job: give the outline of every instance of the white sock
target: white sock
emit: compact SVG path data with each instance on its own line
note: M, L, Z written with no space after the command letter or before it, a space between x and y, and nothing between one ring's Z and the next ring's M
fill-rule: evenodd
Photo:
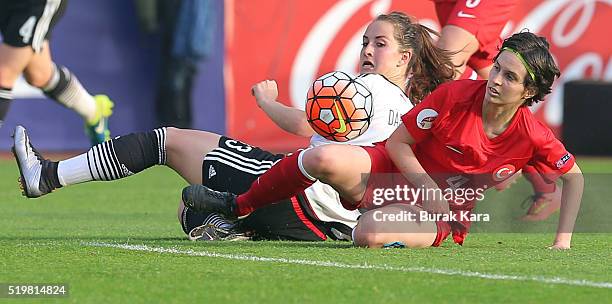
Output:
M48 85L42 90L46 92L53 92L52 97L59 103L68 108L72 109L76 112L88 122L97 120L97 108L95 100L80 83L76 76L65 67L59 67L55 65L53 75ZM58 85L60 85L60 89L55 90Z
M307 178L313 181L317 181L317 179L307 172L303 165L303 154L311 148L309 148L299 152L298 159L298 166L302 174Z
M87 157L87 153L85 153L63 161L58 162L58 170L57 172L60 183L63 186L71 185L86 182L93 180L89 167Z

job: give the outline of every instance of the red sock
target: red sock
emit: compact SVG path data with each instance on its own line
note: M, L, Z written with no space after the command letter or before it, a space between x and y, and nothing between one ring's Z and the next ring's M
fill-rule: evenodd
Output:
M540 173L536 170L534 166L526 165L522 170L524 175L531 184L535 193L550 193L554 192L556 188L556 184L547 182Z
M269 170L254 181L249 190L236 198L237 212L236 216L241 216L246 215L261 207L275 203L281 200L289 198L297 194L310 186L315 182L303 175L298 166L298 157L300 153L296 153L282 159Z

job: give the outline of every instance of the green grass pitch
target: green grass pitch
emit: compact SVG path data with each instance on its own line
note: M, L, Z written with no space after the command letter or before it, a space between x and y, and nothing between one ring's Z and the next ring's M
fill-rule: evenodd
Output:
M381 302L516 303L602 303L612 300L612 234L610 230L610 207L597 202L610 203L612 183L606 183L606 173L612 176L612 161L603 159L586 159L580 163L584 171L595 173L593 178L588 176L579 228L584 231L574 235L573 248L568 251L553 251L546 249L553 239L557 215L543 223L525 224L511 219L522 212L520 202L528 193L528 186L522 179L507 192L490 194L477 210L491 213L493 219L503 217L510 219L497 228L495 224L476 226L462 248L447 241L441 248L376 250L351 247L347 242L300 243L296 242L191 242L185 239L177 221L176 210L180 192L185 183L168 168L155 168L121 181L92 183L74 186L36 200L22 198L17 185L18 170L12 160L0 160L0 283L68 283L70 295L50 301L85 303L199 302L206 303L239 302L292 302L377 303ZM25 300L10 300L17 304Z

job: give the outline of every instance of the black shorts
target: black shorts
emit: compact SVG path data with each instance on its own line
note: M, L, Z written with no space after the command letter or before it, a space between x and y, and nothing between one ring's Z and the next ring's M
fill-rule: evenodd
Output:
M219 146L204 156L202 171L203 184L214 190L231 192L237 194L241 194L247 191L252 183L278 161L283 158L284 154L274 154L227 137L222 136L219 141ZM283 240L317 241L326 240L328 236L334 238L331 228L339 229L336 223L331 224L320 221L307 212L308 208L304 207L301 199L295 197L256 210L247 217L238 221L239 229L243 231L251 231L256 239ZM182 216L183 229L186 233L195 227L201 225L207 215L187 209Z
M20 47L31 46L35 52L41 52L44 40L48 40L53 27L64 12L67 0L0 0L0 31L2 35L2 42L13 47Z

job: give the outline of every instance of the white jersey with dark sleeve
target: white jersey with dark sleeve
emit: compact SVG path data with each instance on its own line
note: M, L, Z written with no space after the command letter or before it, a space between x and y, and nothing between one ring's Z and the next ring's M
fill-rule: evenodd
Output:
M310 147L326 144L348 144L360 146L373 146L374 143L386 140L396 129L402 123L401 117L410 110L413 106L409 99L405 94L403 90L380 74L363 74L357 77L365 84L372 94L373 108L373 113L370 126L362 135L352 140L342 143L328 140L317 134L311 138ZM345 209L341 204L339 194L330 186L318 181L304 191L312 210L320 220L330 222L340 222L349 226L354 227L360 214L357 210L350 211Z

